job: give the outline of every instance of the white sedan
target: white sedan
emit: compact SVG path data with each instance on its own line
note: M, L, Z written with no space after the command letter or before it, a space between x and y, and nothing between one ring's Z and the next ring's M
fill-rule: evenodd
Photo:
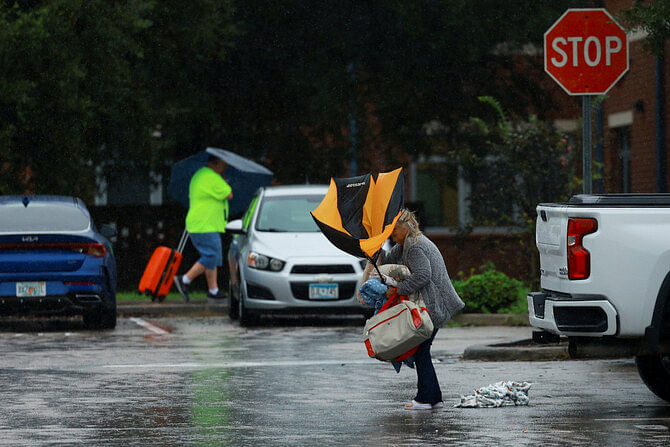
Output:
M313 311L357 313L369 316L372 310L358 303L356 295L366 262L340 250L330 243L320 231L310 214L320 203L328 190L327 185L296 185L292 186L276 186L261 188L254 197L243 219L231 221L226 227L226 231L235 235L228 252L228 263L230 272L229 299L230 306L229 314L232 319L239 319L242 325L251 324L260 313L305 313Z

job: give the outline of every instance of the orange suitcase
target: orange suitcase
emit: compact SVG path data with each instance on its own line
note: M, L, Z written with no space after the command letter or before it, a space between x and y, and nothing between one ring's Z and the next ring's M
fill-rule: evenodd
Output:
M182 260L182 252L188 238L188 233L184 231L177 250L172 249L164 246L157 247L153 253L146 267L139 284L139 292L151 296L152 300L162 302L169 292L173 283L174 276L176 275Z

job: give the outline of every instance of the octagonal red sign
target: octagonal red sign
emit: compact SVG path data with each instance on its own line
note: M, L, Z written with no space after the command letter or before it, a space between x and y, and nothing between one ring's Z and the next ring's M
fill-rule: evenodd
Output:
M544 36L544 59L545 71L570 95L591 95L604 94L625 74L629 67L628 44L626 33L605 9L568 9L547 31Z

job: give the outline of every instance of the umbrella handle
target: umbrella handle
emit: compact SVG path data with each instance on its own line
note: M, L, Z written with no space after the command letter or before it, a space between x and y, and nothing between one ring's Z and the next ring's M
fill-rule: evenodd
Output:
M383 275L381 273L376 263L373 259L369 258L368 258L372 263L376 270L379 275L381 282L386 285L386 282Z

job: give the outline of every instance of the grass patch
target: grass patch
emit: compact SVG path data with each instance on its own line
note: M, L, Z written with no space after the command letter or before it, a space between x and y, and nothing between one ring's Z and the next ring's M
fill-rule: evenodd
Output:
M137 291L117 291L117 304L142 304L151 303L151 297L141 294ZM206 291L193 290L189 292L190 299L189 303L202 303L206 302ZM172 303L184 303L184 300L180 294L176 292L170 292L163 302Z

